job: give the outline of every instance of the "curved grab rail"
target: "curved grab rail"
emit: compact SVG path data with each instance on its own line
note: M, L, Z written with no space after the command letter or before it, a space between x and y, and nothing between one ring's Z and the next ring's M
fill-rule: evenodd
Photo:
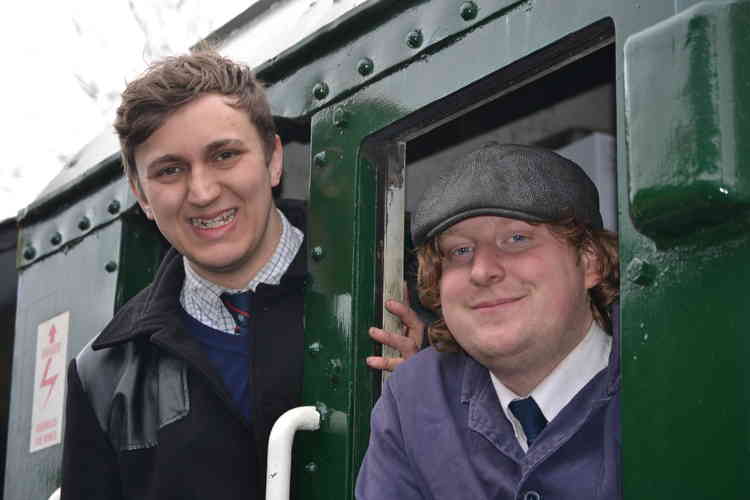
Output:
M266 500L288 500L290 495L291 463L291 452L295 433L299 430L317 430L320 426L320 414L314 405L290 409L278 418L271 431L269 438L266 484Z

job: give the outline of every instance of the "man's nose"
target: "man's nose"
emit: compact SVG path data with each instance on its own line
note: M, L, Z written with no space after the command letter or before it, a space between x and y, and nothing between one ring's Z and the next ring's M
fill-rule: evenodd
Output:
M210 169L199 165L191 168L188 183L188 201L194 205L203 206L209 205L219 196L221 189L214 174Z
M484 246L478 246L475 251L472 263L470 278L473 283L479 286L485 286L502 280L505 276L505 269L501 253L499 249L486 245Z

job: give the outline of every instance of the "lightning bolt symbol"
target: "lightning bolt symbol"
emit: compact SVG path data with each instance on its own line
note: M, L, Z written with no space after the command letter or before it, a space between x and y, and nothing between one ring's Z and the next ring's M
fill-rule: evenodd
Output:
M49 400L55 383L59 375L48 376L49 369L52 362L52 358L48 358L43 377L40 386L41 387L49 386L49 391L46 399L43 405L44 407Z

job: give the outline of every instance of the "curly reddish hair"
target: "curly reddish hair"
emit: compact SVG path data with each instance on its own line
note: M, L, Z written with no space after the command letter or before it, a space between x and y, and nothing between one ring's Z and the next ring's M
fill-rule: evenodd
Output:
M595 230L585 225L577 223L572 217L558 222L546 224L552 233L575 249L579 258L586 252L590 252L597 257L601 281L589 290L590 305L594 319L605 331L611 332L612 324L610 306L619 298L619 267L618 238L616 233L606 230ZM438 319L431 324L428 331L431 344L439 351L460 351L461 349L448 328L442 314L440 291L443 256L438 243L439 234L417 248L418 267L418 294L423 305L437 314ZM529 223L535 225L540 223Z

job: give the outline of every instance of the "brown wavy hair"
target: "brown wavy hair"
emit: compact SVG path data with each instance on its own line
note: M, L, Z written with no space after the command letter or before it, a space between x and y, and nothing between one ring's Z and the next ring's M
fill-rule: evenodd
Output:
M618 238L616 233L606 230L595 230L585 225L577 223L572 217L564 220L547 224L551 232L576 250L579 260L584 252L590 252L597 257L601 281L589 290L590 305L594 319L605 331L611 333L612 325L610 306L619 298L619 267ZM423 305L437 314L438 319L429 326L428 333L431 344L441 351L461 351L460 347L453 337L446 324L442 314L440 291L443 256L438 243L438 235L417 248L418 267L418 294ZM529 223L535 225L539 223Z
M128 84L122 95L122 101L117 110L114 126L120 141L123 166L129 178L137 183L137 173L134 156L136 148L147 140L176 110L206 94L213 93L234 98L234 107L247 113L249 120L256 128L262 141L266 162L270 161L274 148L276 130L264 89L248 66L233 61L208 48L201 48L190 54L168 57L154 63L139 77Z

